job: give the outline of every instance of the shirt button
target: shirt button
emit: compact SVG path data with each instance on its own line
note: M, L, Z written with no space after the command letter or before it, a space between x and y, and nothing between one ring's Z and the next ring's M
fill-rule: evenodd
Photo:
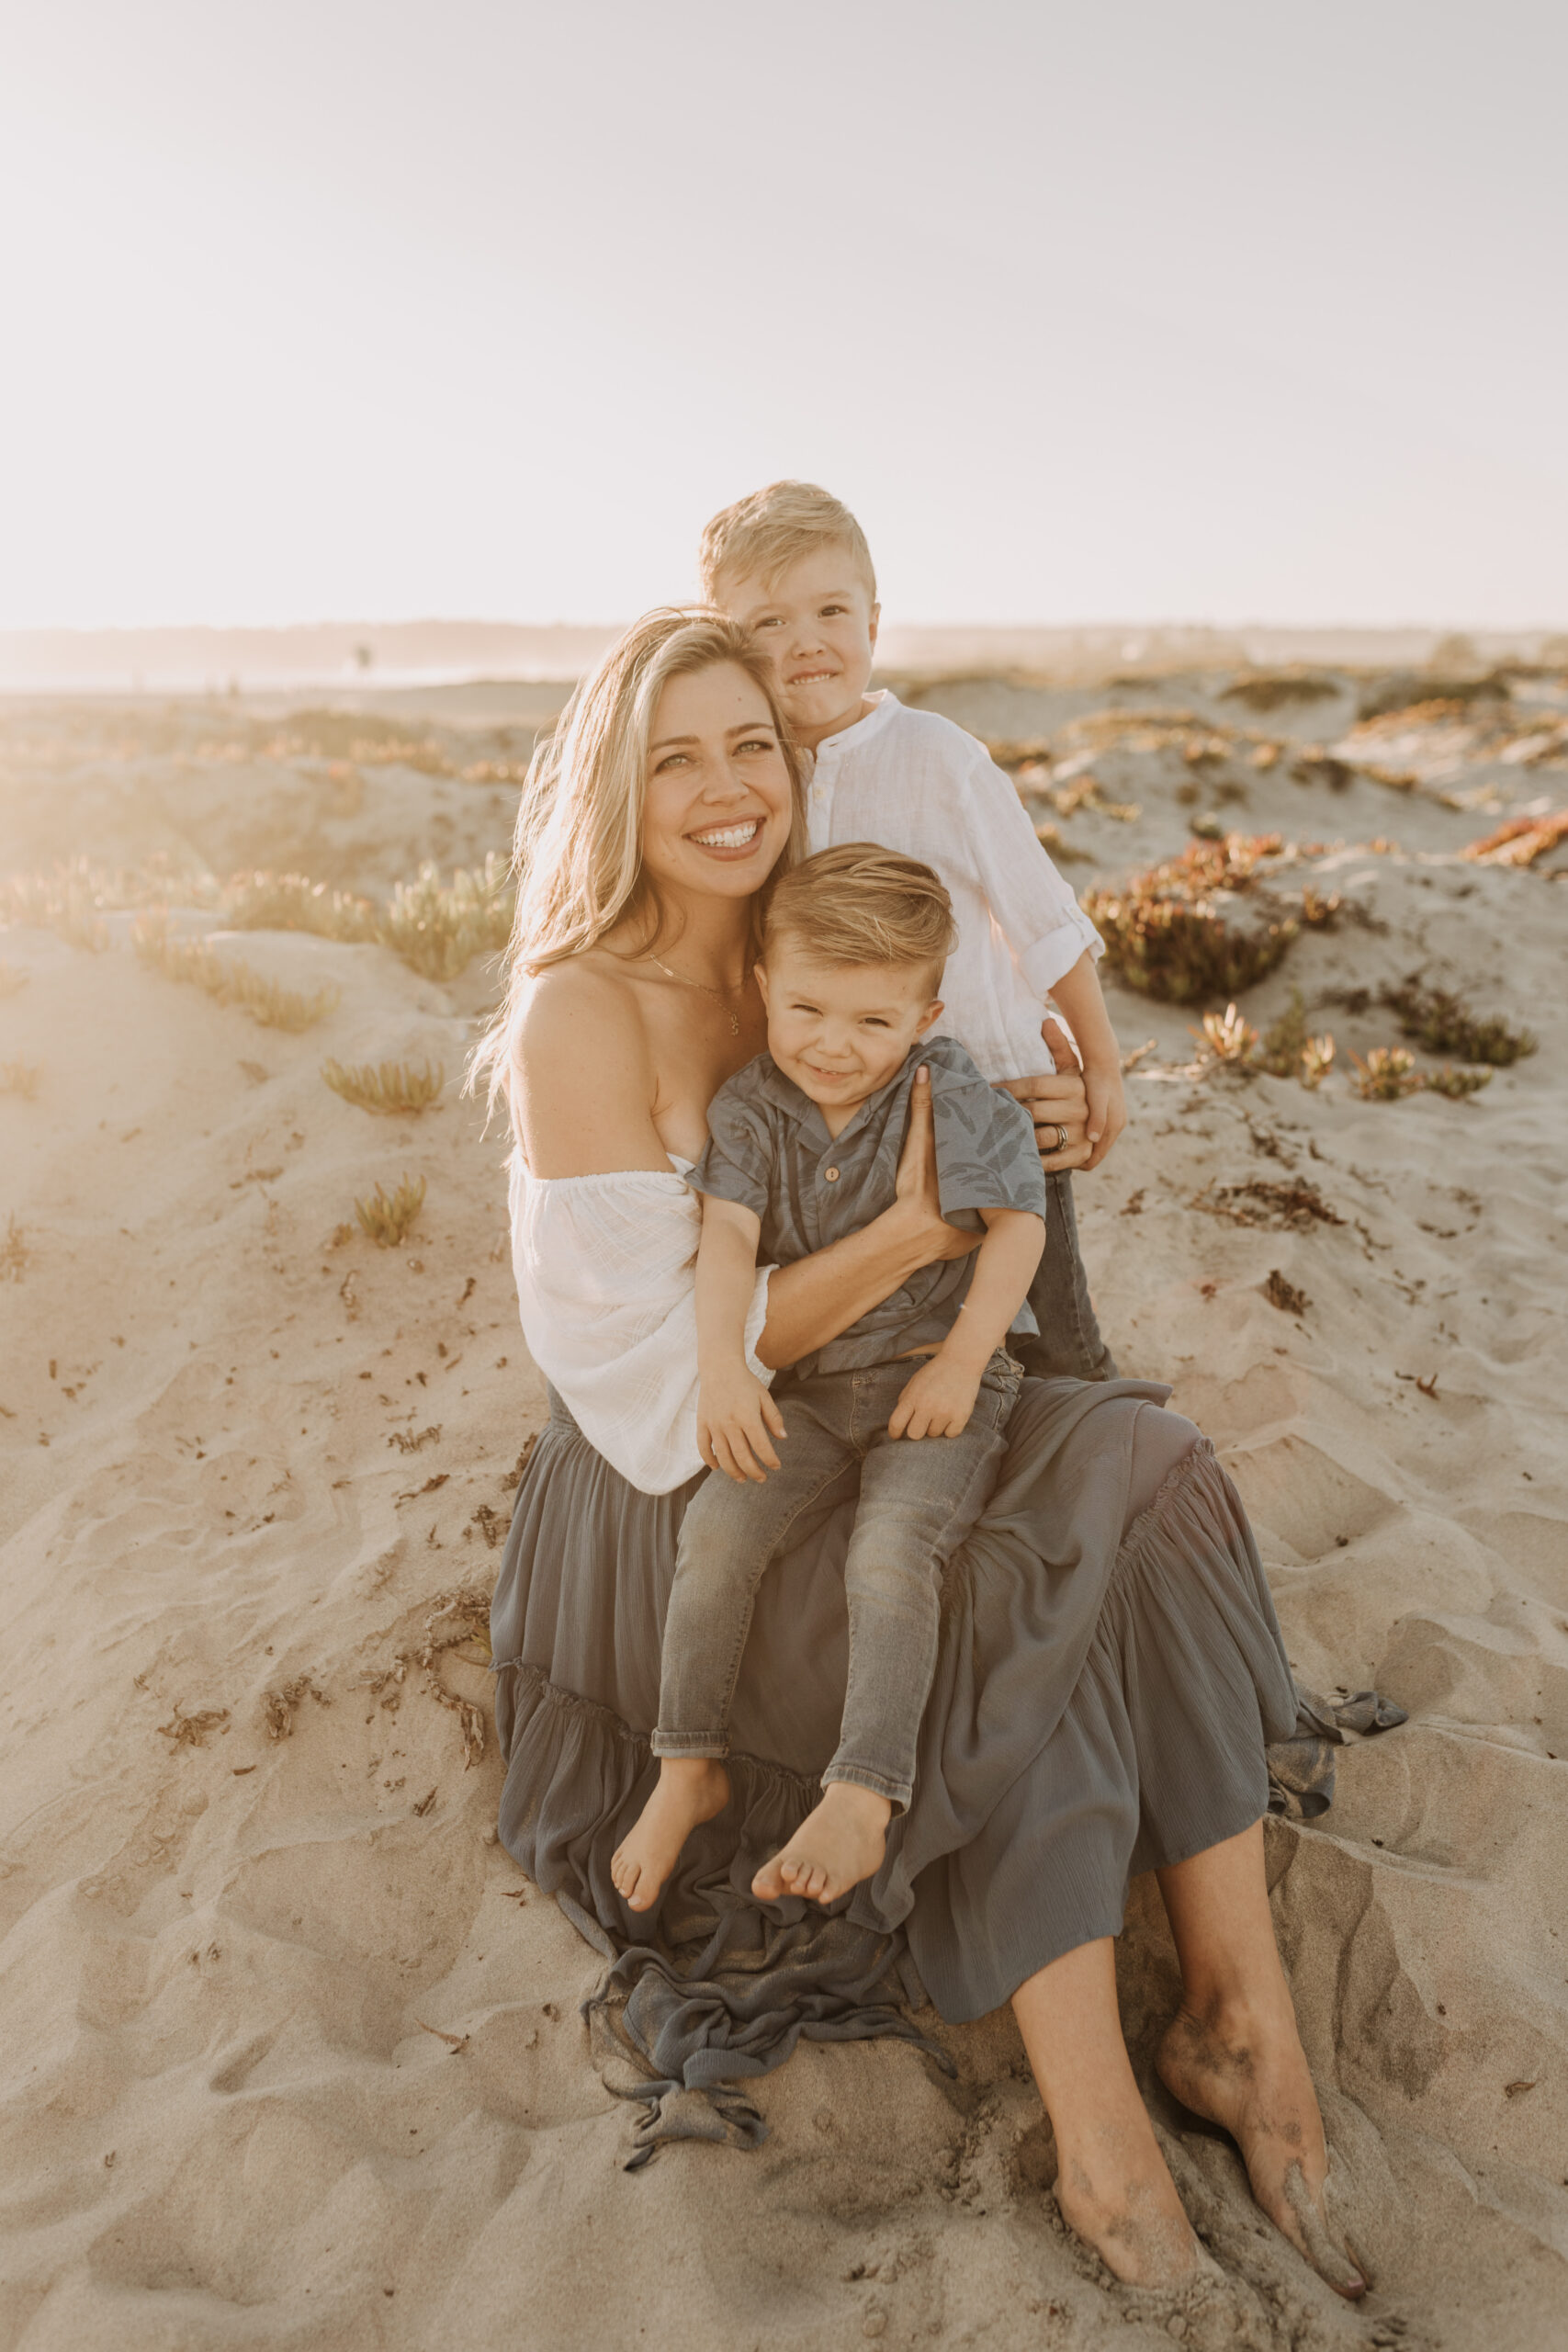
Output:
M840 1170L836 1167L829 1167L824 1170L825 1180L829 1182L838 1182Z

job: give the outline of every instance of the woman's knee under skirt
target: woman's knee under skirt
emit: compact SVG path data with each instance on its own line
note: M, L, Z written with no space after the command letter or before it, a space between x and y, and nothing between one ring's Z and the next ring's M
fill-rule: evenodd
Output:
M1251 1825L1269 1802L1265 1747L1294 1730L1296 1702L1267 1586L1238 1498L1206 1442L1195 1442L1135 1521L1138 1421L1166 1393L1143 1384L1027 1383L1012 1421L1009 1455L985 1521L948 1572L941 1658L922 1731L914 1804L894 1826L883 1870L841 1907L857 1972L880 1936L907 1948L932 2000L950 2021L992 2010L1040 1967L1083 1941L1118 1931L1132 1873L1194 1854ZM840 1566L854 1499L851 1485L764 1580L737 1702L729 1807L692 1838L654 1923L627 1914L609 1878L609 1860L645 1801L657 1770L646 1737L657 1716L659 1642L685 1490L655 1498L635 1491L590 1448L558 1401L520 1492L492 1612L498 1728L508 1771L500 1818L502 1842L536 1882L621 1945L694 1950L726 1915L758 1969L816 1906L756 1906L748 1882L809 1810L837 1732L848 1653Z

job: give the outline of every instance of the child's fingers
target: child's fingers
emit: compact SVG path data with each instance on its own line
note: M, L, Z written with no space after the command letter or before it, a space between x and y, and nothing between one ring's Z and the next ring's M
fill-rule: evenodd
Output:
M897 1402L888 1425L889 1435L896 1439L903 1435L914 1408L909 1388L906 1387Z
M757 1461L767 1467L775 1469L780 1466L778 1457L773 1447L765 1426L759 1413L757 1423L745 1428L745 1439Z
M787 1436L786 1423L781 1410L770 1392L764 1392L761 1403L761 1412L764 1422L773 1436L782 1440Z

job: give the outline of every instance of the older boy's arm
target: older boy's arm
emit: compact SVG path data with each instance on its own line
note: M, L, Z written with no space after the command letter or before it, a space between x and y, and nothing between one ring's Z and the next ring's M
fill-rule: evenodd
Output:
M1027 1210L998 1209L980 1211L987 1227L964 1303L944 1343L907 1384L889 1423L889 1434L912 1438L960 1434L972 1417L985 1367L1009 1333L1040 1263L1045 1238L1044 1220Z
M762 1481L766 1469L780 1466L769 1438L784 1435L784 1420L765 1385L752 1374L746 1360L745 1328L755 1283L760 1222L755 1213L742 1204L705 1194L695 1277L699 1377L697 1439L704 1462L736 1480Z
M1089 1109L1087 1134L1092 1150L1082 1165L1087 1172L1103 1162L1125 1125L1127 1117L1118 1045L1102 994L1093 957L1086 951L1067 973L1053 983L1051 993L1068 1020L1081 1053Z

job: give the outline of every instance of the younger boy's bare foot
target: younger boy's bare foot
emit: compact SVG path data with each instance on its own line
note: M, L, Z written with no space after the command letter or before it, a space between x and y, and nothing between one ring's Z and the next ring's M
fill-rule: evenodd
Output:
M716 1758L661 1758L660 1779L638 1820L612 1858L611 1879L633 1912L651 1909L668 1879L692 1830L722 1812L729 1798L728 1771Z
M789 1894L828 1904L875 1872L884 1859L886 1829L892 1812L890 1801L855 1784L833 1781L786 1846L754 1875L751 1891L761 1900L779 1900Z
M1293 2020L1286 2010L1260 2018L1217 2005L1212 2013L1178 2012L1156 2053L1156 2067L1166 2086L1189 2109L1229 2132L1240 2149L1257 2202L1320 2276L1345 2299L1357 2301L1367 2292L1367 2270L1327 2211L1330 2161L1314 2087Z

